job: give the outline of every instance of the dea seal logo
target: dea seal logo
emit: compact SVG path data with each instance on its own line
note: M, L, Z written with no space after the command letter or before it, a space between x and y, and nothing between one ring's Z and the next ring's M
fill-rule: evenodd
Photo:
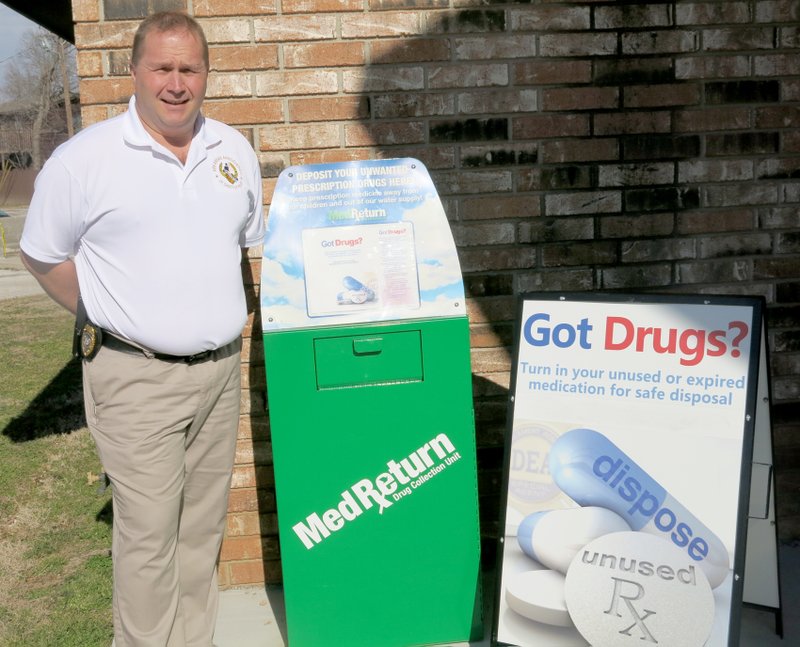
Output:
M217 179L224 185L230 188L238 188L241 184L240 169L238 163L227 157L220 157L215 160L213 168Z
M524 422L515 425L513 431L509 470L509 498L516 502L516 506L526 514L531 511L541 509L542 505L550 501L559 495L560 491L553 481L548 465L548 457L551 447L558 437L555 431L541 424Z

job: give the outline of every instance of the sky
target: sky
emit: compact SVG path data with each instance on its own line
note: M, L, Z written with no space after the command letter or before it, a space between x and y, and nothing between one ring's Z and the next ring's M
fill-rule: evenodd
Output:
M0 74L2 74L6 62L13 57L19 51L20 45L20 39L25 32L36 27L36 24L9 8L0 2Z

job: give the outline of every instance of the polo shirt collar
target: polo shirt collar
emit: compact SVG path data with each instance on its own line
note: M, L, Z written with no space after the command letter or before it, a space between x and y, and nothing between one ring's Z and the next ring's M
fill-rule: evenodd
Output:
M124 115L123 128L123 139L132 146L141 147L146 147L171 154L165 147L156 141L143 125L136 109L136 98L133 94L129 100L128 109ZM191 149L195 147L197 142L206 150L220 143L221 137L200 113L196 123L197 131L193 137Z

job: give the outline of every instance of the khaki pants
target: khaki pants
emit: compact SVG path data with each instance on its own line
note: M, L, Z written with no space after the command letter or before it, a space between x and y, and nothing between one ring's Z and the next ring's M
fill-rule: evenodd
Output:
M92 361L83 361L83 380L86 417L104 469L112 484L114 517L112 549L114 578L113 612L116 647L211 647L218 602L216 572L218 556L224 530L240 407L240 339L214 352L212 359L196 364L161 361L103 346Z

